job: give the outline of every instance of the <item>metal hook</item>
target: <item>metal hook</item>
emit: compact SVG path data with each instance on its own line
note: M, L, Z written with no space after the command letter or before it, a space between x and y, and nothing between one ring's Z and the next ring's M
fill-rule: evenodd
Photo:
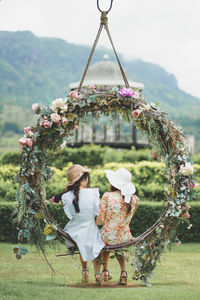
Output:
M113 0L111 0L110 6L108 10L104 12L109 13L110 9L111 11ZM97 0L97 7L100 12L103 13L103 12L100 8L99 4L99 0Z

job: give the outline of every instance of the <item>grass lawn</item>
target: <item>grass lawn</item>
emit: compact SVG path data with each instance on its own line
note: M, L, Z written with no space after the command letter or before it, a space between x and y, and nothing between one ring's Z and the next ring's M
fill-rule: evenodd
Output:
M86 299L122 299L135 299L139 300L154 299L164 300L167 299L174 300L178 299L191 300L200 299L200 244L184 244L176 247L163 258L161 263L155 271L154 277L151 281L152 287L143 287L141 282L139 287L107 288L92 288L70 287L67 285L77 284L81 282L81 269L79 263L78 257L55 257L54 253L62 253L66 251L63 245L60 249L48 251L48 258L58 272L53 276L48 266L37 252L34 247L28 246L29 253L20 260L17 260L12 252L13 244L1 243L0 246L0 300L27 300L32 299L43 300ZM113 281L117 281L119 277L119 268L116 260L110 260L110 270L113 275ZM129 283L135 283L131 280L132 268L129 262ZM89 264L90 272L90 281L93 282L93 272L91 263Z

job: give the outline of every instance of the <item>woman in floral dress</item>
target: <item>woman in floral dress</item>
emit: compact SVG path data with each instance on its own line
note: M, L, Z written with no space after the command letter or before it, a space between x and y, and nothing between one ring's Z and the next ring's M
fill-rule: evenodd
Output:
M137 208L139 199L134 193L136 191L134 186L131 182L132 175L129 171L123 168L119 168L116 172L110 170L106 170L105 172L109 181L111 185L110 192L107 192L104 194L100 203L100 208L99 215L97 219L97 224L102 226L100 233L105 245L112 245L121 244L129 241L133 239L129 226L131 220ZM126 285L127 283L127 277L126 264L125 259L123 254L120 256L116 256L121 268L121 272L119 284ZM104 263L102 272L105 280L111 279L113 277L109 273L107 268L108 264L109 252L104 252L101 257Z

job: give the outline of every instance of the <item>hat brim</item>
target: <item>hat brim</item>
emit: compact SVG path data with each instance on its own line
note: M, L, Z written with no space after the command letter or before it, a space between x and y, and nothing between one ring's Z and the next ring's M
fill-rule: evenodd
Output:
M135 187L131 182L127 182L125 185L123 182L121 182L118 176L115 171L109 170L105 170L106 175L108 179L108 180L112 186L120 190L123 195L125 195L128 191L128 194L134 194L136 191Z
M90 169L88 169L84 168L83 170L82 168L82 172L81 170L82 174L80 174L73 179L73 180L69 182L66 186L67 187L72 185L82 177L84 173L89 173Z
M123 185L119 180L117 177L116 172L111 170L105 170L105 172L109 182L110 182L111 185L120 190L122 189Z

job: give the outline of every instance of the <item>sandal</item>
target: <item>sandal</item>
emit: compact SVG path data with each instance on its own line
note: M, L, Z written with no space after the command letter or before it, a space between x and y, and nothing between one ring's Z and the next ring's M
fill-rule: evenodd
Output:
M127 278L128 276L126 271L121 271L120 280L119 281L119 285L127 285ZM126 276L122 276L123 273L126 273Z
M82 268L82 282L87 283L88 283L89 275L89 269L87 268Z
M102 286L103 286L103 281L104 283L103 279L102 274L98 272L96 272L95 275L95 280L97 284L97 285ZM97 275L100 275L100 277L97 277Z
M105 270L102 271L103 276L104 280L104 281L108 281L108 280L112 279L112 273L111 275L109 271L105 269Z

